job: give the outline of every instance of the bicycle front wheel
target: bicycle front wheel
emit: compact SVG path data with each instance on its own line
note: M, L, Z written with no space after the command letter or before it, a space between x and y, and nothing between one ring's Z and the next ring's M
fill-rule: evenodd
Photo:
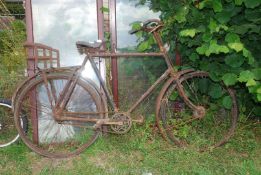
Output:
M208 150L222 145L227 142L229 138L233 135L236 125L237 117L237 107L235 95L233 91L222 83L212 81L207 72L197 71L192 73L186 74L179 79L181 86L177 86L176 80L170 81L163 88L158 98L158 107L156 112L157 116L158 125L162 127L166 136L171 141L180 146L191 145L200 150ZM193 105L200 110L195 110L192 106Z
M15 127L13 114L12 110L11 101L6 99L0 99L0 147L4 147L8 146L18 140L19 136L19 135ZM26 132L27 124L26 118L20 115L19 119L21 123L21 125L24 131Z
M57 74L54 73L46 75L47 82L46 84L42 77L37 77L26 86L20 93L15 105L15 123L18 129L19 134L26 145L34 151L44 156L52 158L63 158L73 156L78 154L88 147L97 139L99 132L92 129L95 122L77 121L73 120L59 121L55 119L53 109L57 100L62 93L66 85L71 79L70 75ZM70 115L80 117L86 117L94 119L99 119L104 117L104 114L98 112L104 111L104 104L97 89L94 85L80 79L78 79L63 112ZM26 134L23 130L18 118L20 111L26 111L26 115L28 119L28 130ZM81 116L82 113L93 113L89 116ZM50 102L49 96L51 95L54 100ZM48 89L53 93L48 94Z

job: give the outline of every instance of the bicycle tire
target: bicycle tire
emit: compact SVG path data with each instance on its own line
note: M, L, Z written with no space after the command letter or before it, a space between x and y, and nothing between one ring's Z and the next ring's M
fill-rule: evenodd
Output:
M19 135L15 127L13 116L12 107L11 101L7 99L0 98L0 148L8 146L17 141L19 137ZM22 126L26 133L27 127L27 122L25 117L20 117L20 121Z
M74 156L79 154L92 144L97 138L100 132L101 131L90 129L95 123L89 122L80 122L70 121L58 122L54 119L52 110L50 108L51 106L48 98L46 89L44 85L43 77L39 76L28 83L28 85L21 90L20 95L16 98L15 107L15 123L22 139L27 146L38 154L51 158L65 158ZM94 84L89 81L85 81L78 79L70 99L66 106L66 111L81 112L99 112L104 110L104 102L99 94L98 89ZM66 83L71 78L71 74L52 73L46 75L48 83L48 87L52 87L55 92L55 96L58 97ZM18 115L21 110L27 111L28 123L28 133L24 132L18 120ZM101 114L93 117L104 118L105 114ZM37 116L36 118L32 117ZM37 109L37 115L36 114Z
M181 147L185 146L192 145L201 151L208 150L218 147L226 143L234 133L236 126L238 116L238 112L235 93L232 89L225 86L222 82L218 83L211 80L207 72L199 71L194 72L183 75L179 80L171 79L164 85L157 100L156 113L156 120L162 134L173 143ZM206 109L204 118L199 119L193 118L194 112L184 99L186 97L196 106L201 106ZM185 94L181 94L176 83L179 81L183 89Z

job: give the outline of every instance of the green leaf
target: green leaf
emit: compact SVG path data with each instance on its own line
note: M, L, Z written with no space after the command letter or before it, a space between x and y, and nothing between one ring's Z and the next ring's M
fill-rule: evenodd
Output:
M233 31L238 34L242 35L247 33L248 31L249 35L251 33L255 33L259 34L260 32L260 27L257 25L248 23L248 24L236 25L235 25L231 27L231 31Z
M133 22L131 25L133 30L136 30L141 28L141 22L137 21L138 22Z
M260 5L261 3L261 1L259 0L244 0L245 6L248 8L254 8Z
M231 109L232 107L232 100L230 96L226 96L224 97L223 97L222 101L222 105L227 109Z
M212 38L212 34L210 33L204 33L202 37L202 40L205 42L209 42Z
M209 94L212 98L216 99L221 97L222 95L222 87L218 84L212 84L210 88Z
M247 81L246 86L249 86L247 87L251 86L255 86L257 84L255 80L253 79L251 79Z
M239 35L238 35L234 33L229 33L225 36L225 40L227 43L231 43L240 42L240 38Z
M228 53L229 51L229 50L226 46L222 45L219 45L219 47L217 47L218 53Z
M207 44L203 44L203 45L197 48L196 50L200 55L204 55L208 48L208 45Z
M178 95L179 95L177 91L174 91L170 96L170 100L175 101L177 99Z
M150 46L155 43L154 37L151 35L150 36L147 42L148 42L148 46L149 44Z
M253 94L257 93L257 91L258 87L256 86L249 86L248 88L249 92Z
M217 73L213 72L210 72L209 75L212 80L216 82L219 82L220 80L220 79Z
M216 14L215 17L218 21L219 22L222 24L227 23L229 20L230 22L230 19L232 15L233 14L229 11L223 11L221 12Z
M189 37L193 38L197 32L197 30L195 29L184 29L186 30L182 30L179 34L181 35L179 36L191 36Z
M189 12L189 7L188 6L184 6L180 8L179 7L176 13L175 18L178 22L179 23L185 22L186 21L186 17Z
M253 79L260 80L261 80L261 68L256 68L258 69L252 69L251 71L254 75L255 78Z
M227 53L229 52L229 50L227 46L223 45L219 45L217 44L217 40L211 40L209 44L206 43L196 49L196 50L199 54L208 56L208 57L212 54Z
M142 52L148 49L149 49L150 46L148 41L145 41L141 43L140 44L138 47L138 51L141 51Z
M217 32L217 30L218 26L216 22L213 18L210 18L210 21L208 27L210 29L211 33Z
M245 48L243 48L243 56L247 58L248 58L248 64L252 65L255 61L253 56L252 55L250 51Z
M257 98L260 103L261 100L261 94L257 94Z
M217 54L222 53L228 53L229 51L229 49L224 45L219 45L217 44L217 40L211 40L210 43L210 45L207 51L205 52L206 56L208 56L213 53Z
M212 0L212 5L215 13L216 12L221 12L223 8L222 5L221 0Z
M208 79L200 79L198 84L200 88L199 89L200 92L204 94L207 94L208 90L209 83Z
M196 32L206 32L206 26L204 25L199 25L196 30L198 31Z
M192 53L189 57L190 60L194 62L197 60L199 60L199 58L198 54L194 53Z
M257 90L257 93L260 94L261 94L261 88L260 86Z
M100 10L103 12L101 13L108 12L109 12L109 8L105 7L101 7Z
M228 33L225 37L225 41L228 42L228 46L232 49L233 49L237 52L242 51L244 47L242 43L240 42L240 38L237 34L233 33Z
M223 75L222 79L225 84L225 85L229 86L234 85L237 81L237 75L233 73L225 73L227 74Z
M231 31L232 31L238 34L242 35L246 33L247 31L248 33L249 28L248 27L244 25L240 25L240 26L235 25L230 27Z
M245 9L245 17L247 20L258 24L259 23L261 22L261 18L260 11L258 10L247 9L246 11Z
M225 57L225 63L230 66L234 68L240 67L244 62L244 58L245 59L242 55L236 54L231 54L233 55L229 55Z
M202 1L198 4L199 8L200 9L206 8L205 7L207 3L207 1L205 0L203 1Z
M247 82L249 80L254 78L254 74L248 70L244 71L242 71L239 76L238 81L243 82Z
M243 2L243 0L235 0L235 4L237 5L241 5Z
M232 49L233 49L237 52L239 52L243 50L244 46L242 43L238 42L234 43L228 43L228 46Z

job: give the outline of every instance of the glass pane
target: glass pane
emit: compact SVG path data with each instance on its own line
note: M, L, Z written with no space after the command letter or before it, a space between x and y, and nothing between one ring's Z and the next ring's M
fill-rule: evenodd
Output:
M127 0L117 0L117 4L116 7L117 11L116 15L117 21L117 42L118 48L126 48L136 46L137 44L136 42L137 38L135 35L131 35L128 33L131 29L131 25L130 24L136 21L145 21L149 19L159 18L160 13L155 13L149 9L150 8L145 5L141 6L137 6L138 0L131 0L133 1Z
M80 40L87 41L92 41L97 40L97 22L96 5L96 1L92 0L32 0L33 18L34 32L34 36L35 42L44 44L59 50L60 52L61 66L79 65L83 60L84 56L78 54L77 49L75 43Z
M119 99L121 106L120 106L122 110L126 110L134 104L148 88L152 85L153 81L147 72L149 70L150 71L151 65L157 64L154 62L164 60L161 58L153 58L147 59L143 57L138 58L131 57L127 59L122 57L118 59L118 73L119 95ZM119 51L124 52L137 52L136 47L138 45L137 40L138 39L135 34L131 35L128 33L132 28L131 24L138 21L143 22L149 19L159 19L160 13L155 13L149 9L149 7L145 5L141 6L137 6L138 0L117 0L117 40L117 46ZM145 109L148 116L147 110L149 106L154 106L153 101L149 97L136 112L140 115ZM149 109L153 110L153 108L149 107ZM142 109L142 111L139 110Z
M52 67L57 67L57 60L53 60L52 63Z
M40 69L44 69L45 67L44 66L44 62L42 61L38 61L38 65L37 65Z

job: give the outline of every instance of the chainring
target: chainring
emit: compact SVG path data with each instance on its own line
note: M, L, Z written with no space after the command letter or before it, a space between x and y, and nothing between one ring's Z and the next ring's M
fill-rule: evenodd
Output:
M109 125L111 126L111 130L112 130L117 134L124 134L128 132L131 128L132 124L132 120L130 116L125 113L118 113L114 114L111 118L113 120L123 122L123 125Z

